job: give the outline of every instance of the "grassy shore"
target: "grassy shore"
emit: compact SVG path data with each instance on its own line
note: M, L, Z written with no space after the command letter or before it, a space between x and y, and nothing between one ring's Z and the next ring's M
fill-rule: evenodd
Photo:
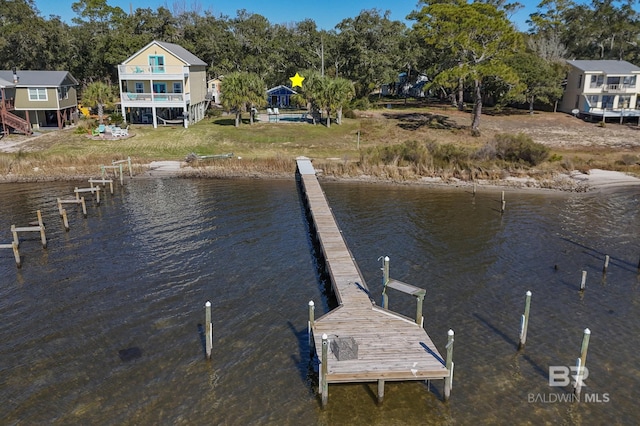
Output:
M585 172L593 168L640 174L638 132L634 127L616 124L601 126L558 113L538 113L532 116L516 111L505 114L489 114L482 117L480 137L472 137L469 129L470 115L442 105L422 106L397 104L390 107L355 113L357 118L344 118L342 125L332 124L328 129L324 124L286 123L257 123L250 126L246 120L239 128L234 128L232 116L209 118L187 128L172 126L154 128L147 126L132 126L129 138L111 140L90 136L82 122L77 128L46 132L36 137L10 136L0 140L0 147L21 138L11 152L0 153L0 180L11 181L82 178L96 175L101 164L110 164L112 160L132 157L137 174L143 172L151 161L184 159L192 152L202 155L233 153L235 158L227 160L206 160L189 163L191 174L201 176L292 176L295 157L302 155L312 158L315 166L327 176L406 182L437 178L445 182L453 180L503 182L508 178L522 185L546 187L559 187L557 177L573 170ZM536 165L485 155L501 135L524 135L532 141L549 149L547 159Z

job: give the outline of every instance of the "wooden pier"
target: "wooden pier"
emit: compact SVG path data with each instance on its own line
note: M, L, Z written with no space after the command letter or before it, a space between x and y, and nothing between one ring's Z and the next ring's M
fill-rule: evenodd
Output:
M453 365L450 359L452 355L453 331L449 332L450 342L447 346L448 357L445 361L422 326L412 319L378 306L371 300L367 286L345 242L319 183L310 160L301 156L297 161L297 169L311 222L311 227L319 243L332 286L339 306L315 321L310 313L310 325L312 345L321 362L319 387L323 407L327 403L329 383L378 382L378 401L383 401L385 381L431 380L445 379L444 399L448 398L451 387Z

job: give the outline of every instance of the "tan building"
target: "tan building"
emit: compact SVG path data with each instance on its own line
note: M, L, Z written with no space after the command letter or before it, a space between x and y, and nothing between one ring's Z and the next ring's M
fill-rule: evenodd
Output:
M62 129L67 122L71 121L72 115L77 112L77 94L76 87L79 83L68 71L0 70L0 120L2 124L2 131L6 133L12 130L31 135L33 129L52 127Z
M569 70L565 89L559 110L564 112L591 118L616 118L621 119L633 117L640 118L640 68L626 61L616 60L573 60L568 62Z
M118 68L122 114L126 121L135 124L151 124L155 127L166 124L181 124L186 127L203 119L207 106L206 63L179 45L160 41L153 41L124 61Z

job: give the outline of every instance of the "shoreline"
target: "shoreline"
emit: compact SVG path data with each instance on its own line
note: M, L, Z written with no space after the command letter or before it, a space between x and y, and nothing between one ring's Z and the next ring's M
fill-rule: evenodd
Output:
M327 181L375 184L469 189L476 185L481 188L524 191L583 193L632 186L640 186L640 179L622 172L597 169L591 169L586 173L575 171L565 174L558 174L551 180L540 181L530 177L495 180L482 179L474 181L467 181L455 178L445 180L440 177L423 177L413 180L403 180L387 179L369 175L351 176L338 176L326 173L321 169L317 169L318 179ZM253 170L240 171L236 168L215 167L193 167L182 161L157 161L146 164L135 164L135 169L144 171L134 175L134 179L177 178L247 179L294 179L294 172L265 171ZM22 183L72 181L79 181L96 177L96 174L44 174L35 176L23 175L0 176L0 183Z

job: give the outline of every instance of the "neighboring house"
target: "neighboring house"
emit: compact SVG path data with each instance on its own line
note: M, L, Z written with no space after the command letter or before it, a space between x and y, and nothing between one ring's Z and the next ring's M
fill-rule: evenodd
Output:
M179 45L160 41L152 41L118 66L119 80L122 114L126 122L137 124L153 124L154 128L161 124L182 124L186 127L203 119L207 106L206 63Z
M212 101L214 104L219 105L221 102L221 78L211 79L207 81L207 99Z
M291 103L290 97L298 93L286 86L281 85L267 90L267 102L269 107L284 108L289 107Z
M409 96L418 98L428 96L424 89L429 80L427 76L421 73L416 77L415 81L410 81L409 82L407 72L403 72L398 74L396 82L389 84L383 84L381 88L381 95L386 96L390 96L394 95L401 96Z
M560 111L588 117L596 117L601 119L612 118L640 117L640 68L628 62L619 60L573 60L568 62L569 70L563 97L559 107Z
M77 113L77 96L76 87L79 83L68 71L36 71L14 70L0 70L0 116L3 132L7 133L9 129L30 135L33 128L50 127L63 128L66 122L71 121L73 113Z

